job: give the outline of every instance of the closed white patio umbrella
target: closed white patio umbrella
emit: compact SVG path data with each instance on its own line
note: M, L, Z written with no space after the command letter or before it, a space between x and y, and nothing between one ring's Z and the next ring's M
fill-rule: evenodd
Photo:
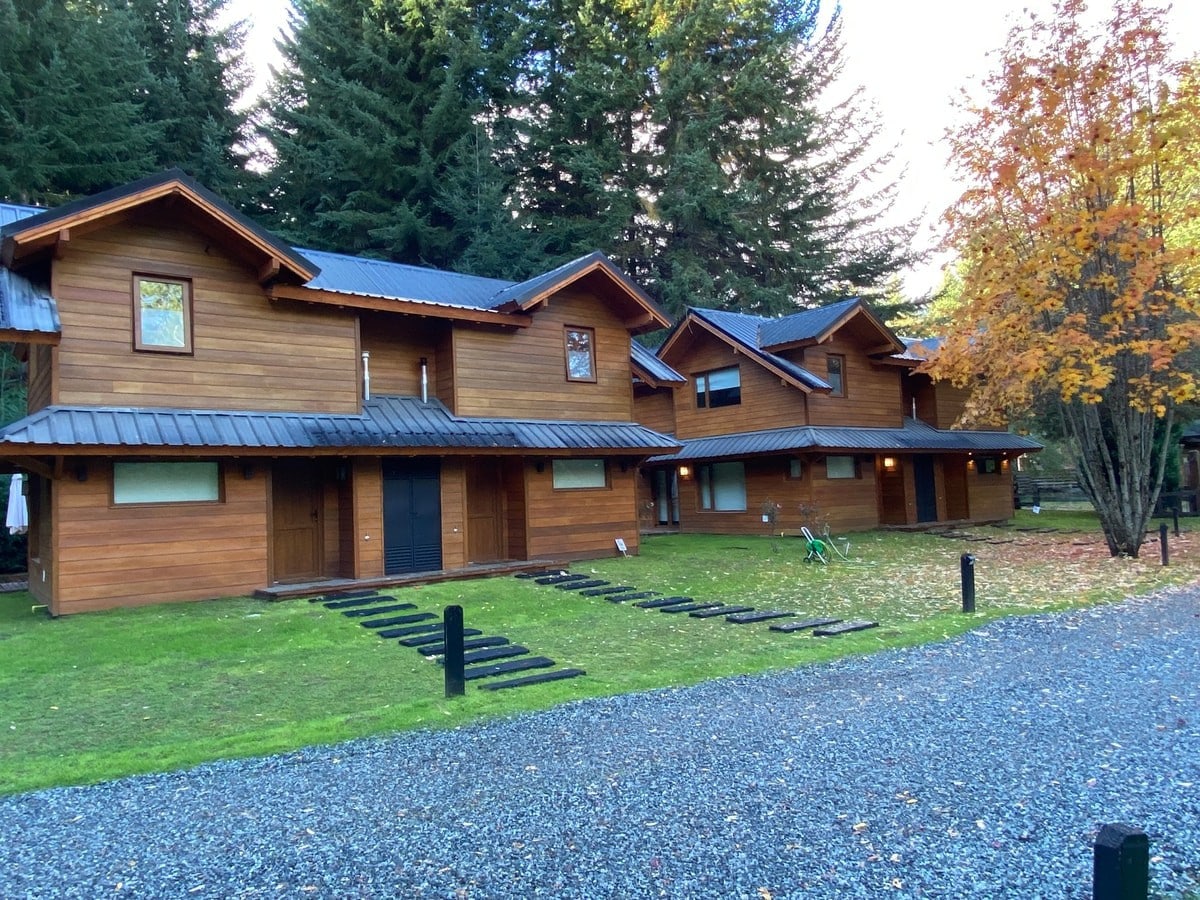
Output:
M28 512L23 487L23 476L15 473L11 478L7 508L6 523L10 534L22 534L28 531Z

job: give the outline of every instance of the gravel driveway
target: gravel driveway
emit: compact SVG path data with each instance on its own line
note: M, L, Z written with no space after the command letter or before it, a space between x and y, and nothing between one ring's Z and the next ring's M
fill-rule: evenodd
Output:
M935 645L681 689L575 703L549 712L445 733L414 733L81 788L45 791L0 799L0 897L170 897L765 898L806 897L1085 898L1091 894L1092 842L1100 823L1124 821L1151 835L1152 893L1172 897L1200 887L1200 585L1092 610L1007 620Z

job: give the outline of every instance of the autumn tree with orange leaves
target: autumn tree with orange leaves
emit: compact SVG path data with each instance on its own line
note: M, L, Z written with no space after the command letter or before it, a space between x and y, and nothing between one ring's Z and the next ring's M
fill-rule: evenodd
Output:
M1118 0L1107 23L1090 28L1081 0L1059 0L1050 19L1033 18L1010 33L998 70L983 82L991 102L968 108L968 122L951 136L954 158L970 187L947 215L951 242L965 260L962 302L943 350L928 368L934 376L972 389L964 421L983 421L1036 409L1054 412L1077 456L1080 481L1094 503L1112 555L1138 556L1161 486L1175 407L1196 397L1200 314L1200 86L1193 63L1174 59L1164 35L1162 11L1135 0Z

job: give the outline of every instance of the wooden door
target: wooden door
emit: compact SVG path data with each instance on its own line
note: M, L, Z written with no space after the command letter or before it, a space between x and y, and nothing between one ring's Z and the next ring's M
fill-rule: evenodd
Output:
M310 460L277 460L272 467L272 562L274 582L296 582L316 579L322 577L321 552L322 540L321 489L314 462Z
M440 493L440 469L437 461L385 460L383 464L384 548L386 575L440 570L442 563Z
M493 562L506 558L504 543L504 526L503 478L499 459L480 459L471 461L467 468L466 496L467 502L467 540L468 562L477 563Z
M918 523L938 521L937 508L936 487L933 457L926 455L914 455L913 460L917 518Z
M967 462L965 457L957 456L943 457L943 472L946 500L946 515L948 520L965 520L970 517L967 480Z

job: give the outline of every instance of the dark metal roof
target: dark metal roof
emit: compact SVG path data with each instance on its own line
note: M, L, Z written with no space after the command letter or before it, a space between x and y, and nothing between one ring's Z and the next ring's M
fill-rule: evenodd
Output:
M689 308L689 312L723 332L749 352L790 375L801 383L811 388L832 390L832 386L826 381L810 371L775 354L759 349L759 328L761 323L773 321L762 317L746 314L699 308Z
M635 340L631 342L631 357L634 363L646 371L651 377L660 382L685 383L686 379L654 354Z
M679 453L653 457L648 462L676 462L740 457L797 451L946 452L1030 452L1043 449L1037 441L1007 432L955 430L938 430L918 420L906 418L901 428L801 426L683 440Z
M50 334L61 334L61 326L55 302L46 287L37 285L10 270L0 267L0 329Z
M512 282L329 252L296 248L297 252L310 259L321 271L317 277L307 283L306 287L336 292L428 303L437 305L478 309L490 309L497 305L494 301L495 295L512 286Z
M760 319L758 342L759 347L767 347L796 342L817 339L853 310L860 307L866 309L861 300L855 298L825 306L804 310L780 318Z
M409 397L377 397L365 403L362 416L174 409L51 406L0 429L0 449L40 452L47 447L100 447L157 449L173 448L250 449L336 449L340 448L401 449L501 449L540 452L578 450L644 454L678 447L677 441L634 423L525 420L457 417L436 399L425 402Z

